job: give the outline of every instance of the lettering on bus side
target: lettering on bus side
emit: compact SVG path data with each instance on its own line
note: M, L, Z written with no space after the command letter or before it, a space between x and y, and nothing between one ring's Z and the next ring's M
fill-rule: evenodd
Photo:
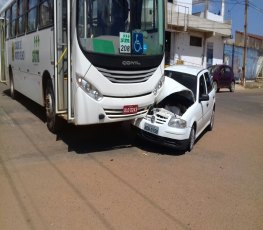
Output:
M35 63L39 63L40 61L39 49L40 43L40 39L39 35L35 35L37 36L34 36L34 41L33 39L34 45L34 50L32 52L32 62Z
M39 56L39 50L33 50L32 53L32 62L34 63L38 63L40 61Z
M13 62L15 60L19 61L20 60L25 60L25 50L24 52L23 47L22 40L14 42L12 44L12 58Z

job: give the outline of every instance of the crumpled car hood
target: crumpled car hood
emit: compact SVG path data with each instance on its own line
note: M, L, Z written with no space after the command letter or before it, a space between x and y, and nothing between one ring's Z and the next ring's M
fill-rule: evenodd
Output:
M164 85L161 91L157 97L156 100L157 105L159 103L166 98L171 95L175 93L186 91L193 101L194 102L195 102L195 98L193 92L188 88L187 88L181 84L169 77L165 77L165 80Z

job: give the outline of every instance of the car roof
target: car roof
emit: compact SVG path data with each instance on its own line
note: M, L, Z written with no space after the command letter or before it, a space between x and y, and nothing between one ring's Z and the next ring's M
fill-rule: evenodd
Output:
M207 70L202 67L193 66L187 65L175 64L177 65L173 65L165 68L165 70L179 72L185 73L193 75L198 75L201 71L205 70Z
M207 68L221 67L228 67L233 68L229 65L223 64L215 64L217 65L213 65Z

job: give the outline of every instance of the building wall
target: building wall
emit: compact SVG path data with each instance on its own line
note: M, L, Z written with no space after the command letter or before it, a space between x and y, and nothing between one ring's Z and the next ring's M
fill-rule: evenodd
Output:
M187 33L182 33L175 33L175 36L171 40L172 44L174 41L174 49L172 53L171 52L172 58L172 63L169 64L175 64L178 60L182 60L186 64L201 66L202 62L202 52L203 48L201 47L194 47L190 46L190 35ZM202 37L202 34L196 34L195 32L195 36Z
M173 4L175 5L177 13L178 12L190 14L192 14L192 0L173 0Z
M207 19L218 22L224 23L224 19L222 15L217 15L213 13L209 12L207 12Z
M221 64L223 63L224 49L224 42L222 38L220 37L222 36L215 36L210 38L209 39L208 37L207 42L209 42L213 43L213 61L212 65Z
M223 63L223 52L224 46L223 41L221 37L213 37L205 39L205 34L200 32L179 32L175 33L171 33L171 40L170 61L170 65L176 64L178 60L182 60L185 64L199 66L207 67L207 43L213 50L213 56L212 60L210 64L214 65L215 64L219 64ZM196 46L190 46L190 36L193 36L202 38L202 47Z

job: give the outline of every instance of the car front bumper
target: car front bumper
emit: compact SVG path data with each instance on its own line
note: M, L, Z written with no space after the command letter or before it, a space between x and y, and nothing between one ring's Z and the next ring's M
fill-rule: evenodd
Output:
M186 150L188 147L188 139L180 140L164 137L158 135L152 134L146 131L142 130L137 127L134 126L135 131L136 129L136 134L141 138L153 143L178 150Z
M137 122L135 121L133 126L137 135L142 138L146 140L157 144L160 145L179 150L186 150L188 147L189 137L191 128L179 129L166 126L168 125L163 125L153 124L157 126L158 126L159 130L158 134L154 134L150 132L144 130L145 124L150 122L145 119L139 119L141 118L137 119Z

